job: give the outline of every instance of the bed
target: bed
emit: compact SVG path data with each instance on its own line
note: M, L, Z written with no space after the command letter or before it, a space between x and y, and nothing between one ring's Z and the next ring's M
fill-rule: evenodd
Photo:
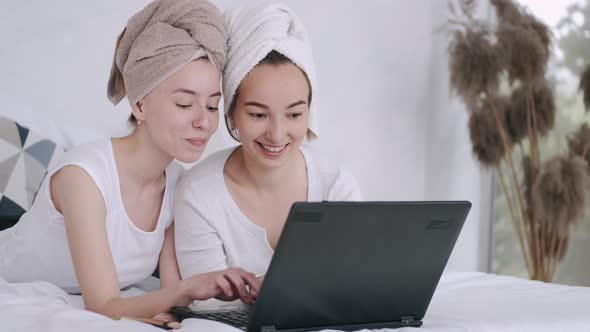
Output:
M465 331L590 331L590 288L566 286L530 281L516 278L475 272L451 272L443 275L424 319L424 326L418 330L424 332ZM1 331L90 331L162 331L158 328L133 321L116 321L94 313L83 310L80 296L70 296L55 286L45 282L23 283L8 283L0 278L0 311ZM231 327L214 322L195 319L184 320L180 331L238 331ZM154 285L154 280L148 280L145 284L125 290L124 295L129 296L140 293ZM416 331L412 327L394 330L399 332Z

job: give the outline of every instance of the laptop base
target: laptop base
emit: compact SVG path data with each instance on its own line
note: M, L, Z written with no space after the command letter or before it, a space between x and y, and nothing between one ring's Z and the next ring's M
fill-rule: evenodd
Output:
M173 307L171 312L177 316L180 321L187 318L209 319L236 327L245 331L247 330L247 317L251 315L253 311L243 310L222 310L215 312L200 313L192 311L189 307ZM387 328L391 329L407 327L413 327L418 328L422 326L422 321L418 320L413 320L410 316L401 322L374 323L366 324L341 325L329 326L325 326L314 328L288 329L278 329L273 326L265 326L261 327L260 332L292 332L319 331L327 329L345 331L355 331L365 329L373 330L376 329L383 329Z

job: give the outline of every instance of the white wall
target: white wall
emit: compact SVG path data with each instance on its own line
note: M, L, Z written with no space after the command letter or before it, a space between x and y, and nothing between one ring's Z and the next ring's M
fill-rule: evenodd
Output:
M489 266L492 200L491 195L492 172L481 167L472 156L472 149L467 125L468 115L464 106L450 91L447 48L448 42L447 36L441 28L447 18L443 15L434 15L432 23L435 30L430 65L430 82L426 88L428 92L425 105L429 110L428 126L425 133L427 137L425 175L425 200L468 200L472 202L472 208L463 229L447 268L459 270L471 269L488 272ZM489 4L480 2L477 11L478 15L485 17L489 14ZM432 9L436 13L442 13L446 8L445 1L435 1Z
M480 171L472 161L466 134L466 116L460 106L451 103L448 93L444 40L435 31L444 18L444 1L419 0L415 1L286 0L307 26L312 40L320 84L318 99L320 112L321 136L314 148L335 164L344 164L356 175L368 200L466 199L473 201L474 207L451 260L450 268L462 270L483 270L487 264L487 249L480 242L488 237L483 219ZM120 135L129 130L125 122L130 111L125 101L115 108L106 99L106 88L116 37L129 17L148 2L108 0L97 2L66 0L3 3L0 13L0 98L3 104L0 114L9 115L67 145L76 144L106 135ZM226 146L230 142L221 125L207 152ZM216 0L221 9L243 2L238 0Z

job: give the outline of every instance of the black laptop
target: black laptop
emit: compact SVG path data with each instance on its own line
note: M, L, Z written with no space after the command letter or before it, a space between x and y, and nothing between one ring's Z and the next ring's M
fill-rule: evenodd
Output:
M186 307L176 307L172 311L181 318L206 318L226 323L247 331L316 331L324 329L347 330L410 327L419 327L471 206L468 201L446 201L442 202L337 202L295 203L292 207L255 305L241 310L229 309L200 312Z

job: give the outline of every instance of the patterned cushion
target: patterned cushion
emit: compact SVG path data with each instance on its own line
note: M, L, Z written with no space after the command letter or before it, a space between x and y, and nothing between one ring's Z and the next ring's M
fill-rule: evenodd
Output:
M63 153L64 149L58 146L54 142L39 135L14 121L0 116L0 230L10 227L16 223L22 214L30 208L34 200L47 171L48 166Z

